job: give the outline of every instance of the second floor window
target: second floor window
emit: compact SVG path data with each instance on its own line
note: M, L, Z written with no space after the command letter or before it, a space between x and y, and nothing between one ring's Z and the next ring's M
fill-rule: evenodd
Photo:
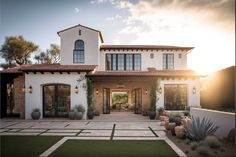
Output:
M141 70L141 55L139 54L106 54L106 70Z
M163 54L163 69L174 69L174 54Z
M84 63L84 41L80 40L79 40L75 41L75 43L73 53L73 62L76 63Z

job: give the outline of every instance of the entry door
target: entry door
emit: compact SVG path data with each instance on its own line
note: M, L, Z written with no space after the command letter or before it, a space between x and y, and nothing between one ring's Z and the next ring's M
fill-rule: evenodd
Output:
M47 85L43 86L43 113L44 117L66 117L70 108L70 86L68 85L56 84L52 84L54 85Z
M135 89L134 92L134 99L135 107L134 112L137 114L141 114L142 110L142 92L141 88L137 88L139 89Z
M109 114L110 112L110 89L106 88L104 88L103 91L103 113L105 114Z

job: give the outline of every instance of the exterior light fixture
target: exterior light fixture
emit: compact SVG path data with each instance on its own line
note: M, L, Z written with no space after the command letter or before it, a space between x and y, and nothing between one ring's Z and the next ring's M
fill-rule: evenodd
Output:
M28 92L31 93L32 93L32 86L30 85L28 89Z
M25 86L25 84L22 89L22 92L25 92L26 91Z
M192 92L194 95L196 93L196 89L197 88L193 87Z
M99 93L99 90L97 88L96 90L96 95L100 94Z
M77 85L74 90L75 93L78 94L79 90Z
M163 88L159 87L158 91L161 95L162 93L162 89Z
M148 94L148 90L146 88L145 90L145 94L147 95Z

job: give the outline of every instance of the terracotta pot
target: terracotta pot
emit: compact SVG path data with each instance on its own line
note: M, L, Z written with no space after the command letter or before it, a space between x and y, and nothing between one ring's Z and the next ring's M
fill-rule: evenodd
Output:
M174 123L169 123L169 126L168 126L173 136L174 134L175 136L175 130L176 124Z
M182 126L176 126L175 129L175 133L177 137L181 138L181 139L185 137L185 128Z
M166 130L169 130L169 121L165 121L165 122L164 126Z

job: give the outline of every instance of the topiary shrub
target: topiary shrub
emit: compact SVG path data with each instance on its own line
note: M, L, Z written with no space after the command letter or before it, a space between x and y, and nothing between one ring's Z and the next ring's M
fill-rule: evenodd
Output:
M196 151L197 151L198 154L204 156L204 157L209 155L209 148L206 146L199 146Z
M195 150L198 146L198 143L194 141L195 142L191 142L190 145L191 150Z
M204 143L208 143L207 144L210 148L217 149L221 147L221 142L214 136L207 136L204 141L206 142Z

